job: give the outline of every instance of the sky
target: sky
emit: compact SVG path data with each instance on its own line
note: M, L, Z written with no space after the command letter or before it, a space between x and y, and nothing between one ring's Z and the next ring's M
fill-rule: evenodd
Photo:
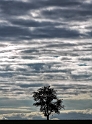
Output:
M50 118L51 120L74 119L92 119L92 0L0 0L0 119L5 120L18 119L43 120L47 120L44 116L39 110L39 108L33 106L34 100L33 102L32 92L37 90L38 88L49 85L57 91L57 96L61 99L63 99L63 103L65 106L65 110L61 110L61 112L59 115L55 114L51 115Z

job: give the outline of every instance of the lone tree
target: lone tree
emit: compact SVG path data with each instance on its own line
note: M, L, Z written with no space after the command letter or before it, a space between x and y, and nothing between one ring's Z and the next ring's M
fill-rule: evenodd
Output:
M51 86L45 86L37 90L37 92L33 92L33 96L35 101L37 102L32 105L39 106L40 106L40 111L43 112L44 116L47 116L47 120L49 120L49 115L53 112L58 113L56 114L60 114L60 111L59 110L63 108L64 110L64 105L62 105L62 100L58 99L56 95L56 91L52 88L49 87Z

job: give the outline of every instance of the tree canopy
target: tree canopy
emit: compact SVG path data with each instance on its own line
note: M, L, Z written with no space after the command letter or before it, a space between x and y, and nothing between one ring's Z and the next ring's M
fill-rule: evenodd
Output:
M40 111L43 112L44 116L47 116L47 120L49 120L49 115L53 112L58 113L56 114L60 114L60 109L62 109L63 108L64 110L64 105L62 105L62 100L57 98L57 96L56 91L52 88L49 87L51 86L45 86L43 87L38 89L37 92L33 92L33 96L35 101L37 102L32 105L39 106L40 106Z

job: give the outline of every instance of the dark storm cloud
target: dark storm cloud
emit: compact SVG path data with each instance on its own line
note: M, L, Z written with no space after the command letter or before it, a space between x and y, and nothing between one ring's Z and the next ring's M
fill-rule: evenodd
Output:
M75 46L77 45L73 43L62 43L64 42L60 43L54 44L53 43L49 45L45 46L48 48L48 47L52 48L50 47L56 47L54 48L59 47L57 48L61 47L59 48L65 47L63 48L68 47L72 46L70 47Z
M49 22L45 22L47 21L41 22L35 20L31 20L30 18L30 20L16 19L12 19L12 24L14 24L18 25L22 27L22 26L25 27L40 27L53 26L56 24L60 25L58 23L54 22L55 23Z
M50 0L52 1L47 0L45 1L39 0L35 1L37 0L27 2L19 1L13 1L9 0L7 1L4 0L0 2L0 6L3 11L3 13L12 15L16 15L26 13L28 10L33 9L37 9L42 7L51 6L73 6L80 5L80 2L78 1L74 1L68 0L67 2L65 1L58 1L58 2L55 0Z
M68 0L67 2L65 1L60 1L52 0L48 1L50 0L46 0L42 3L46 6L73 6L80 5L80 1L76 0L74 1ZM41 0L41 2L42 2L42 1Z
M30 35L30 32L28 30L21 28L13 26L2 26L4 27L0 27L0 37L19 37L25 35L25 36Z
M5 83L0 90L4 92L15 95L20 94L25 95L25 91L33 87L40 87L46 83L41 83L41 81L55 81L59 80L59 81L63 80L68 81L68 80L77 81L92 81L92 63L91 65L92 57L92 43L90 39L92 37L92 33L91 29L92 27L91 23L92 11L92 3L85 3L85 1L79 0L73 0L75 1L69 0L65 1L61 0L31 0L24 2L21 0L1 0L0 3L0 64L0 77L1 83ZM70 85L57 87L57 89L61 88L66 91L61 93L68 95L68 94L73 95L74 93L79 94L88 93L84 86L79 92L78 88L83 87L79 85L77 89L74 83L75 87ZM35 84L35 81L40 82L40 83ZM15 83L10 85L10 82ZM88 87L90 93L90 87ZM69 91L69 87L72 91ZM14 89L13 87L18 86ZM83 88L86 90L84 92ZM75 88L75 92L73 92L74 90Z
M8 72L2 73L4 72L0 73L0 77L12 77L12 73L8 73L10 72L6 73Z
M5 14L5 16L11 16L18 15L27 14L27 10L28 11L31 9L36 9L40 7L40 4L38 3L37 5L35 1L26 2L18 1L12 1L10 0L6 1L2 0L4 1L0 1L0 7L2 11L3 14ZM39 0L37 1L39 2Z
M73 74L71 75L72 79L77 80L82 80L83 79L87 81L88 80L92 80L92 78L91 74L85 74L75 75Z
M68 99L69 97L68 95L75 95L75 99L76 99L76 96L80 95L80 94L87 94L87 93L91 93L92 92L92 86L90 85L88 87L87 85L82 85L82 84L67 84L67 85L64 85L64 84L52 84L52 87L54 87L57 91L58 94L60 94L62 97L63 98L63 96L62 95L65 95L66 94ZM63 94L61 95L61 94Z
M22 50L21 53L27 53L25 54L31 53L35 53L39 52L39 50L32 48L34 49L30 49Z
M82 2L80 1L70 1L72 0L64 1L55 1L57 0L51 1L48 0L44 1L41 0L37 1L36 0L34 1L25 2L19 1L2 1L0 2L1 14L4 19L9 21L13 26L4 26L0 27L0 40L5 39L10 37L18 40L21 39L26 39L43 38L78 38L81 36L86 36L85 34L81 33L77 30L72 29L74 30L68 28L68 25L65 26L65 23L55 21L57 19L61 18L59 17L66 18L70 18L71 21L78 18L78 20L80 20L82 16L84 20L85 19L84 16L91 16L91 10L87 8L90 7L91 9L91 5L89 4L82 4ZM30 14L30 21L26 19L27 20L18 19L16 20L14 16L15 15L17 16L15 17L22 15L28 15L28 12L34 9L35 10L40 9L40 14L41 14L38 18L40 17L43 18L43 16L46 18L54 20L55 18L54 23L46 21L44 22L39 22L35 20L37 18L32 19ZM43 10L42 8L47 7L54 7L52 6L56 7L56 9L49 10L47 9ZM35 27L35 30L31 31L29 31L28 27ZM59 26L61 25L64 27L62 28L55 28L55 26ZM92 36L90 31L89 33L88 31L88 36ZM64 8L60 9L57 7L62 7ZM68 7L65 10L64 7ZM74 9L74 5L76 8L76 9ZM78 5L79 9L77 9L77 7ZM65 20L66 22L69 20ZM14 25L18 25L17 27ZM72 5L72 9L71 7ZM25 27L27 28L24 28ZM38 27L40 28L37 28Z
M79 60L86 61L92 61L92 58L88 57L86 58L79 58Z
M53 86L57 89L65 90L74 89L78 89L81 93L81 89L87 89L85 90L90 89L92 88L92 86L88 85L87 87L87 85L79 84L66 84L68 85L62 84L52 84L52 86Z
M69 22L67 21L68 17L70 21L76 20L77 19L78 21L82 21L89 18L91 16L92 9L88 9L91 8L90 2L90 4L86 4L81 1L70 1L72 0L64 1L58 1L58 2L55 0L48 1L50 0L42 1L43 0L36 1L37 0L33 1L26 2L20 1L2 1L0 2L1 16L4 19L9 21L13 26L9 26L7 23L7 26L0 27L0 38L1 40L5 40L7 37L9 40L9 37L12 38L16 39L17 37L17 40L22 39L29 40L27 39L42 38L79 38L80 36L87 37L92 37L91 29L87 29L90 30L85 34L79 32L79 30L75 29L69 29L70 26L61 21L59 21L59 18L65 19L65 22ZM37 12L39 9L40 14L37 18L32 16L28 14L29 11L35 13L35 9ZM41 22L34 20L40 17L42 19L48 19L46 18L53 20L54 22L47 21L43 22L42 20ZM27 20L19 19L16 20L17 17L22 16L26 16L24 15L29 15L30 19L31 20L25 19ZM28 27L34 27L36 28L32 31L29 31ZM52 6L57 7L50 10L49 11L48 7L54 7ZM64 27L60 28L56 28L55 26L59 26L58 27L61 25ZM88 18L84 18L87 16ZM60 7L62 8L57 8ZM13 16L16 16L16 18L15 17ZM34 8L34 12L33 10ZM30 18L32 17L32 19ZM46 7L48 8L45 8ZM58 21L60 22L57 22ZM27 28L24 28L25 27ZM37 28L38 27L40 28Z
M33 39L34 38L57 38L55 37L60 38L76 38L80 36L80 33L77 31L75 31L67 29L62 28L60 29L52 27L48 27L36 29L37 30L30 32L32 31L30 31L26 28L19 27L13 26L2 26L4 27L0 27L0 33L1 31L0 35L1 39L3 37L19 38L20 39L22 38L23 40L24 36L26 38L27 36Z
M75 10L75 8L69 8L69 7L65 9L63 8L64 9L60 9L56 8L58 9L48 10L44 10L42 11L42 15L46 17L46 18L55 19L59 18L57 19L62 18L66 19L65 20L65 21L69 21L69 23L72 19L72 21L75 20L73 21L78 20L80 21L80 22L84 20L86 21L87 20L91 17L92 17L92 13L91 15L92 11L92 10L86 9L88 10L82 9L84 8L80 9L80 7L78 10L77 6ZM67 19L69 20L66 20Z
M36 87L42 87L43 85L44 84L40 83L36 84L38 83L34 84L30 83L32 84L17 84L17 86L19 86L23 88Z
M80 36L81 35L78 31L66 29L64 28L60 28L60 29L52 27L45 27L47 28L43 28L36 30L36 33L39 32L38 35L37 39L38 38L40 37L41 38L76 38ZM47 34L47 32L48 32L48 33Z

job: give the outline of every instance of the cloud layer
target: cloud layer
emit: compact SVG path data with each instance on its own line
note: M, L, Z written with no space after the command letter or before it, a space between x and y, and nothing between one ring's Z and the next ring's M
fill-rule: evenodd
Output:
M92 99L92 82L92 40L91 42L92 36L92 0L76 0L72 1L70 0L66 1L46 0L33 0L35 1L29 0L1 0L0 3L0 95L0 99L9 98L21 99L25 98L26 100L32 96L32 91L36 90L40 87L51 84L50 85L57 90L60 98L71 99L71 100L75 99L80 100L78 99L83 99L87 100Z
M61 114L57 115L52 115L50 116L50 120L91 120L92 116L92 110L86 110L80 111L81 110L77 111L73 110L75 111L67 111L63 113L63 111ZM46 120L46 116L45 118L41 113L37 112L33 112L31 113L19 113L5 114L1 115L0 118L2 120ZM91 113L89 112L91 111Z

